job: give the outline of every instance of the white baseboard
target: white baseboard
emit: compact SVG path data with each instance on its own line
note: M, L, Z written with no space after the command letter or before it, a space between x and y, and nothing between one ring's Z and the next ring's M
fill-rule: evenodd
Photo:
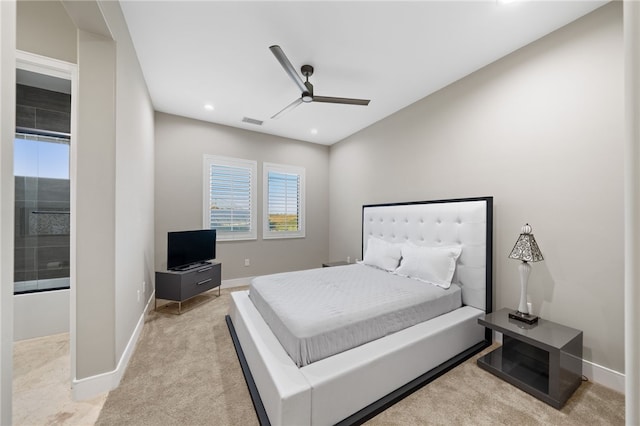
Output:
M583 359L582 364L582 374L591 381L616 391L623 394L625 393L625 376L624 374ZM496 332L494 330L494 340L499 343L502 343L502 333Z
M242 278L238 278L236 279L224 280L222 281L221 288L233 288L238 287L247 286L251 283L250 282L253 277L246 277Z
M155 296L155 290L149 298L145 307L121 357L116 368L112 371L81 379L74 379L72 382L72 398L77 401L92 399L97 396L114 389L118 386L125 372L135 348L143 328L145 316L148 311Z
M591 381L602 385L625 395L625 376L624 374L608 368L599 365L583 359L583 375L587 377Z

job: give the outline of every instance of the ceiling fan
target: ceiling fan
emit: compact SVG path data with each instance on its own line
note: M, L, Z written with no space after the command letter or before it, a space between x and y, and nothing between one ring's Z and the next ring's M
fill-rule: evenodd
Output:
M302 96L271 117L273 119L279 118L280 116L296 107L302 103L318 102L367 106L371 100L347 98L319 96L314 96L313 86L308 80L311 75L313 75L314 69L311 65L303 65L301 68L302 75L307 79L303 82L286 56L281 48L277 45L269 46L269 48L289 76L299 88Z

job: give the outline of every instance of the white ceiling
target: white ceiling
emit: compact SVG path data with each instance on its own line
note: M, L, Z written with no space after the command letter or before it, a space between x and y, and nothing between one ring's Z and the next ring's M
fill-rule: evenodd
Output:
M523 46L602 6L608 1L526 1L506 3L494 0L458 1L283 1L279 2L265 1L120 1L155 108L159 111L230 126L328 145L333 144ZM316 95L371 99L369 107L318 103L302 104L277 120L269 118L299 97L300 92L268 48L279 44L297 71L305 63L316 69L311 79ZM242 122L243 117L264 120L262 127ZM207 102L215 106L213 112L203 109Z

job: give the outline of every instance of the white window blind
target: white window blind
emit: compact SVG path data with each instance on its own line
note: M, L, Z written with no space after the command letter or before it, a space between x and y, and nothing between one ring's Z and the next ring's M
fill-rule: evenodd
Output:
M213 156L204 156L204 227L217 230L218 239L223 240L256 239L256 166L255 161Z
M293 238L305 236L304 203L304 169L298 167L265 163L263 175L264 179L264 205L263 238Z

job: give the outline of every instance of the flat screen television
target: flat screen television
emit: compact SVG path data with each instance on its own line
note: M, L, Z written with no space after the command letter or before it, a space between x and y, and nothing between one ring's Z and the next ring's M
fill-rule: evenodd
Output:
M167 254L167 269L172 270L184 270L196 267L204 262L216 258L216 230L208 229L203 230L181 231L168 233Z

